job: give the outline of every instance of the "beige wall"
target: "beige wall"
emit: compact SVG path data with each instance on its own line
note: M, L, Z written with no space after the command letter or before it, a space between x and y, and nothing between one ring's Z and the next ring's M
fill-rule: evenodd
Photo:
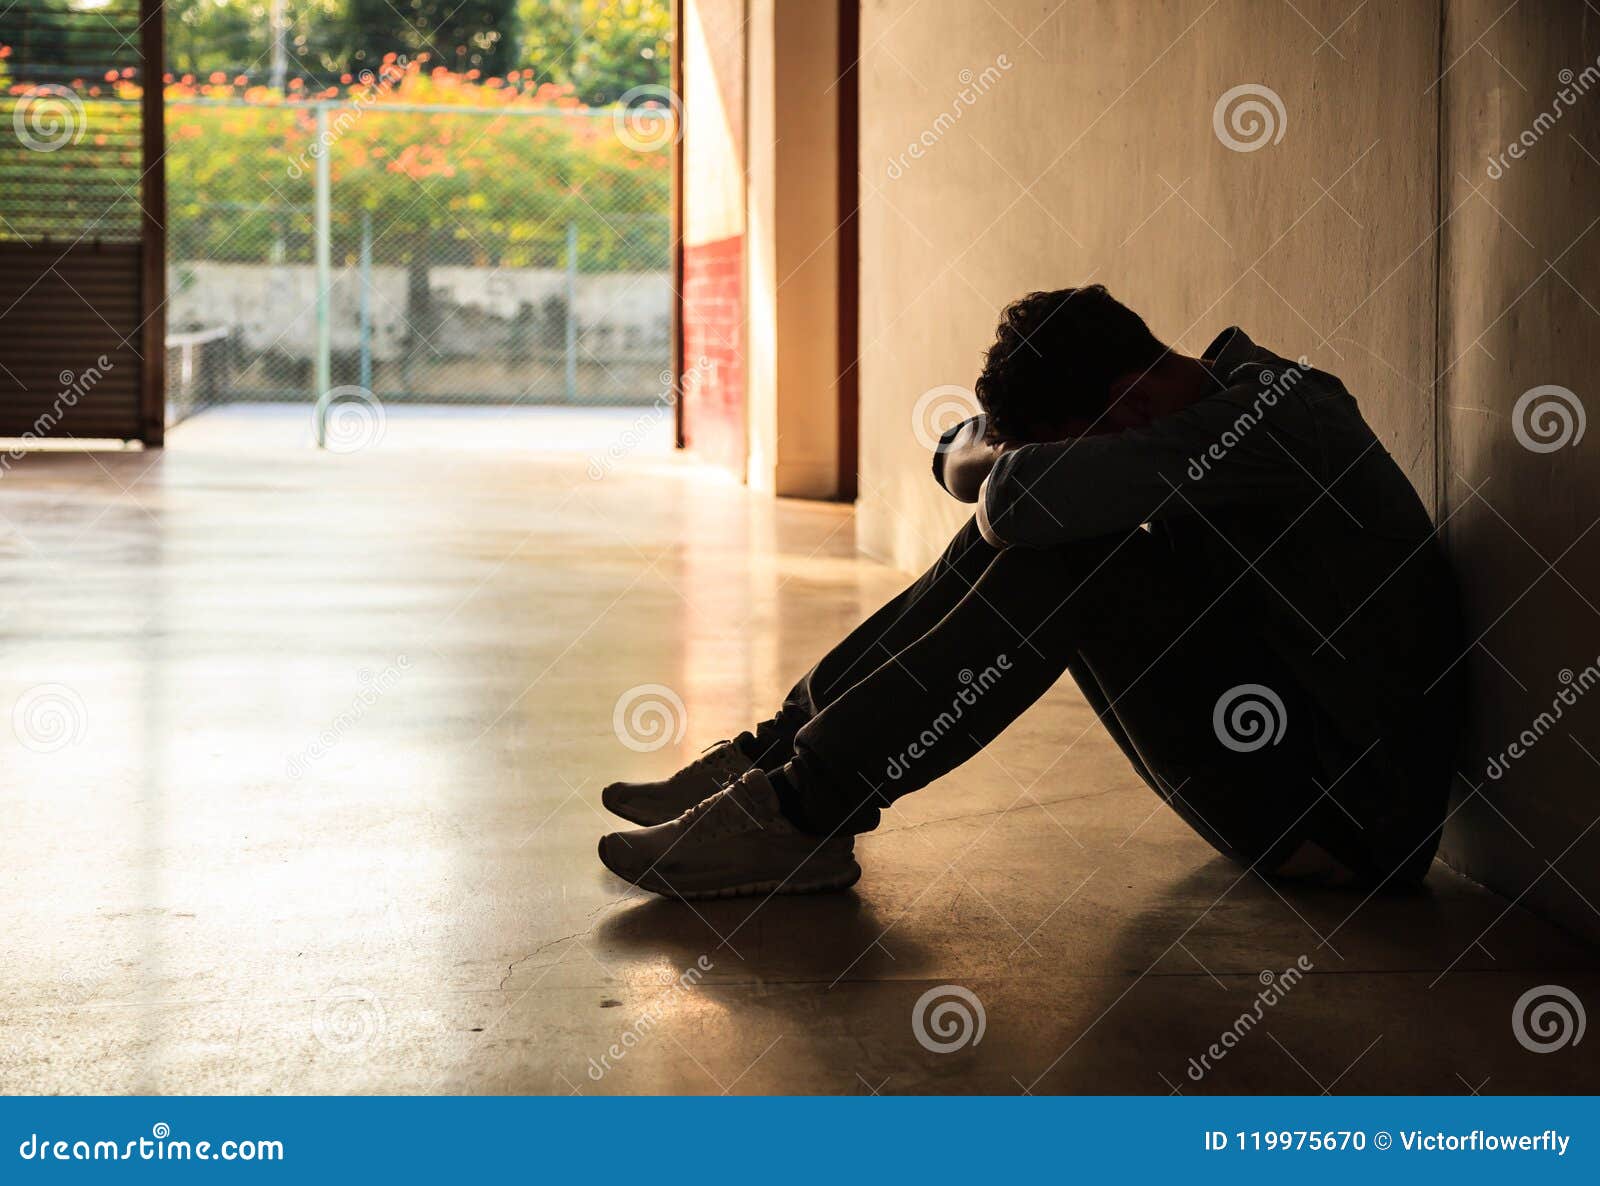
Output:
M1537 445L1557 445L1564 435L1553 418L1545 435L1528 415L1541 402L1553 413L1562 395L1536 396L1516 414L1523 393L1539 387L1567 388L1587 418L1600 412L1600 105L1600 17L1576 4L1525 4L1509 11L1497 1L1453 2L1446 6L1444 61L1454 64L1444 80L1446 208L1442 280L1440 419L1445 531L1477 645L1467 658L1475 693L1474 732L1444 853L1464 871L1592 936L1600 930L1600 688L1584 691L1600 659L1600 425L1590 424L1580 440L1542 452L1523 446L1517 427ZM1521 158L1496 159L1515 141Z
M1437 5L1312 3L1298 9L1326 32L1350 18L1327 45L1289 5L1244 2L1072 0L1063 3L865 0L862 7L861 528L866 548L906 569L924 565L965 513L932 485L911 415L921 394L942 384L971 388L1001 304L1031 289L1100 281L1145 315L1158 335L1193 353L1229 324L1239 323L1267 346L1343 375L1389 447L1431 501L1434 469L1429 387L1433 365L1436 100ZM1212 131L1217 98L1238 84L1263 84L1281 96L1287 119L1281 141L1252 152L1230 151Z
M747 279L750 424L749 481L753 487L785 496L833 498L838 490L838 221L838 5L780 0L750 0L750 147L748 184L749 246Z
M1463 588L1475 709L1442 854L1459 868L1576 929L1600 936L1600 465L1600 430L1548 452L1521 399L1534 388L1557 388L1573 423L1594 407L1600 351L1600 19L1581 4L1416 0L1393 4L1074 0L1063 3L865 0L862 12L862 535L866 548L907 569L924 565L965 511L933 488L913 412L928 389L971 387L999 305L1028 289L1099 281L1146 314L1156 332L1190 353L1235 321L1272 348L1341 374L1436 516ZM1212 126L1218 97L1241 83L1270 87L1283 103L1283 139L1247 153L1229 150Z

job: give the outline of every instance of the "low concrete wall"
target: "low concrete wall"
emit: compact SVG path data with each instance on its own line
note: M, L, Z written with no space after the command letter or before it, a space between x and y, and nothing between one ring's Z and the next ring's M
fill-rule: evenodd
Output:
M520 351L562 344L565 333L567 274L561 269L437 266L428 268L429 311L423 316L410 300L406 267L376 266L371 269L372 353L377 362L394 361L417 350L414 334L428 334L428 355L448 357L496 354L513 360ZM309 361L315 346L316 272L312 264L269 264L176 260L170 264L169 324L228 327L243 349ZM577 319L585 351L608 361L637 361L665 366L670 352L672 289L669 275L665 271L580 274L575 282ZM333 268L330 309L333 350L354 351L359 348L360 272L355 266Z

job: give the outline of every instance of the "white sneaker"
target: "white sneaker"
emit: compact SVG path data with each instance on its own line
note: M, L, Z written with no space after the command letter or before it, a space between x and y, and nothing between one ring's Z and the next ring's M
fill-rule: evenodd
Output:
M798 894L847 888L858 880L862 871L853 856L853 836L820 837L801 832L782 815L776 795L765 773L756 768L668 823L639 830L606 834L599 842L599 858L614 874L648 891L679 898L728 897L769 893Z
M734 741L716 743L689 765L663 781L638 783L619 782L608 785L601 792L602 803L609 811L630 822L648 827L670 821L752 769L752 764Z

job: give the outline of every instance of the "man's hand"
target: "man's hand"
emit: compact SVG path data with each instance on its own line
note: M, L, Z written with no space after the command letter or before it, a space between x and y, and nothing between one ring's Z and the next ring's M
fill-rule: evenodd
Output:
M964 503L977 502L982 484L1001 454L1011 445L985 443L986 418L980 415L963 422L947 432L941 441L934 459L934 475L951 494Z

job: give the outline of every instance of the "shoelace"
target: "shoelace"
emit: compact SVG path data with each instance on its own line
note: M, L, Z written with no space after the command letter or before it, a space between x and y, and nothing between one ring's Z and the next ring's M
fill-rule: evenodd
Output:
M714 777L721 786L729 780L740 776L751 768L751 764L729 739L713 743L692 764Z
M749 829L754 818L749 808L733 799L737 792L737 784L725 787L689 809L679 818L685 829L693 829L694 835L703 840L710 840Z

